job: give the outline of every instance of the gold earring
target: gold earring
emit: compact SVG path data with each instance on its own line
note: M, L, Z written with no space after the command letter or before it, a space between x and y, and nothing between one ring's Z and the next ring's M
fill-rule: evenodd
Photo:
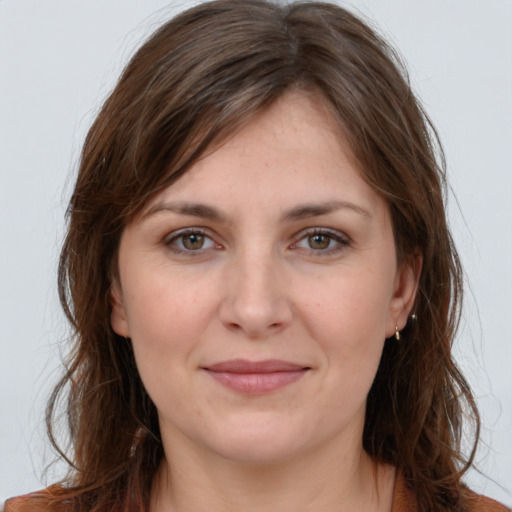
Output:
M398 327L399 326L395 326L395 335L394 335L396 340L399 341L400 341L400 333Z

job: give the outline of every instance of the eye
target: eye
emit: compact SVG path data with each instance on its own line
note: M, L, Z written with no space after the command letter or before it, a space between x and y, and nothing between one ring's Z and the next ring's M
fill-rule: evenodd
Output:
M329 235L323 234L316 234L309 236L306 238L309 248L313 249L324 250L329 248L334 241Z
M328 253L330 254L338 251L349 245L349 239L341 233L333 230L321 229L315 229L307 231L292 247L295 249L304 249L310 252L319 253Z
M201 252L201 251L218 247L218 246L204 231L194 228L172 233L165 241L166 246L176 253L186 253Z

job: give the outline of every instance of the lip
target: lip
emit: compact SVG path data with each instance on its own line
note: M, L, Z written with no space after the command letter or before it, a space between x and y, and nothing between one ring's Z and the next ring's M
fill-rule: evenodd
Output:
M272 392L287 386L301 379L311 368L287 361L277 360L272 360L252 361L240 359L225 361L213 364L203 368L206 372L218 382L228 388L241 394L254 395L260 395Z

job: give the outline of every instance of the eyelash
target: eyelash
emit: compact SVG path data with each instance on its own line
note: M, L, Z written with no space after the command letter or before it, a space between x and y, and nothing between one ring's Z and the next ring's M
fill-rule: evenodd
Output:
M201 254L205 250L210 248L203 249L202 247L197 250L193 250L184 248L180 248L176 246L176 241L181 240L188 236L193 235L198 235L203 237L211 241L217 248L222 247L214 241L208 234L205 230L198 228L189 228L175 232L174 232L168 237L164 241L165 245L173 252L176 254L185 254L189 256L197 256Z
M300 238L289 247L295 250L300 249L299 244L309 238L316 236L326 236L329 240L329 246L332 240L336 243L336 247L328 247L324 249L302 248L309 252L311 255L322 256L332 255L337 253L350 245L350 240L344 235L337 231L325 228L314 228L301 232L299 235ZM176 242L179 240L183 240L186 236L195 235L201 236L208 240L218 249L223 247L216 243L208 233L204 229L194 227L178 231L173 233L164 240L165 245L176 254L184 254L190 256L197 256L201 254L206 250L213 248L213 247L200 248L196 250L177 247Z
M325 228L314 228L305 231L300 234L299 240L292 245L292 248L298 248L299 243L315 236L326 236L329 240L329 245L332 240L337 244L333 247L329 247L325 249L321 249L303 248L311 254L317 256L327 256L336 254L351 245L348 237L337 231Z

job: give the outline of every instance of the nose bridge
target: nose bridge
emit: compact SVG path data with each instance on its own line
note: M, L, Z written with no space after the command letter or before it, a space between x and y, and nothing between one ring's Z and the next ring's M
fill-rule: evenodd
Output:
M278 256L273 249L265 244L241 248L231 263L228 272L228 279L229 283L222 307L222 319L225 325L237 329L242 330L251 337L263 336L286 326L291 318L291 311L283 274L283 269Z
M237 287L238 291L238 301L248 307L254 307L258 306L262 308L274 301L274 292L279 289L278 283L275 281L278 276L276 270L277 263L274 256L270 250L247 250L239 260L239 270Z

